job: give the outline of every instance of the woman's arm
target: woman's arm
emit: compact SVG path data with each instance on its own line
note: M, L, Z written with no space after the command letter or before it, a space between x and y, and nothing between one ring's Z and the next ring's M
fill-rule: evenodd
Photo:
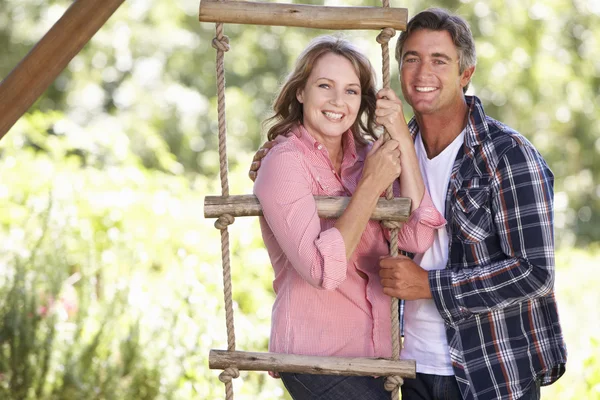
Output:
M263 209L263 214L275 240L297 272L309 283L317 288L336 289L346 278L347 263L360 239L380 195L384 188L397 178L400 169L398 157L397 142L391 141L383 145L380 142L372 148L365 163L365 167L355 195L351 199L349 205L333 228L322 231L311 187L310 175L299 152L291 151L288 145L275 146L263 160L261 169L255 182L254 191L260 202ZM265 241L270 240L265 234L263 230Z
M411 215L408 221L403 226L399 233L399 247L403 250L413 253L423 253L433 244L435 231L446 224L444 217L435 207L428 193L425 188L416 153L413 139L410 133L404 117L401 101L390 88L379 90L376 113L378 123L384 126L392 138L398 141L401 153L401 163L402 173L399 178L399 195L411 198ZM389 240L389 232L385 235Z
M263 215L269 229L263 228L263 238L270 251L275 245L279 247L287 260L305 281L317 288L333 290L345 280L347 267L344 242L338 230L334 228L322 231L312 190L311 176L300 153L287 144L282 144L274 147L262 161L262 165L254 186L254 192L261 204ZM281 260L272 260L274 264Z
M373 212L382 192L395 180L401 170L399 156L398 144L394 139L383 143L380 138L373 146L367 156L361 178L347 208L334 225L340 231L346 246L346 258L350 259L359 242Z
M419 208L420 203L424 196L425 188L416 153L413 140L405 120L401 101L391 89L387 88L379 91L377 95L377 107L376 111L377 123L384 126L392 139L398 141L401 153L401 163L402 173L399 179L401 196L411 198L411 212Z

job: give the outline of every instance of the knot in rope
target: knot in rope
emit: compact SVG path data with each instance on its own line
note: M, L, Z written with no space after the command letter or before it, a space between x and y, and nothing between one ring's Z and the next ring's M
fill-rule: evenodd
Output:
M229 40L229 38L225 35L224 34L221 38L215 37L212 41L212 47L216 49L221 51L226 52L230 49Z
M385 381L384 386L387 391L391 392L398 387L402 385L403 385L404 382L402 377L395 375L391 375L393 376L388 376Z
M391 38L395 36L396 32L395 29L387 27L383 29L377 37L376 40L379 44L387 44L390 40Z
M232 381L232 379L238 378L240 374L238 369L230 367L231 368L226 368L219 376L219 380L223 383L228 383Z
M403 223L398 221L385 220L381 222L383 226L388 229L400 229Z
M232 215L228 214L224 214L218 218L214 225L217 229L221 230L225 230L230 225L234 223L235 219Z

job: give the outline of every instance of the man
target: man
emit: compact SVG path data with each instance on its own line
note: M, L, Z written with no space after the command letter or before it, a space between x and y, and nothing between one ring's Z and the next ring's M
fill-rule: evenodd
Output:
M508 127L486 116L478 97L464 95L475 70L476 58L473 37L466 21L441 9L429 9L414 16L398 39L396 53L404 99L412 106L415 116L409 124L425 183L438 210L446 215L447 227L438 230L433 246L413 259L403 256L382 259L380 274L385 293L405 300L403 358L417 360L417 379L404 381L402 399L540 399L540 386L555 382L565 371L566 353L554 296L553 175L544 160L527 139ZM379 116L398 115L397 99L388 94L388 99L378 100Z
M404 314L404 347L401 358L417 360L417 379L406 379L402 389L402 400L425 399L540 399L540 386L554 383L565 372L566 352L554 295L553 175L545 162L529 141L517 132L485 115L480 99L464 95L475 71L476 57L473 37L466 21L441 9L429 9L414 16L398 39L396 53L404 98L413 109L415 117L409 123L425 183L435 205L448 221L445 229L438 229L432 248L412 259L404 256L382 258L380 277L386 294L406 300ZM384 89L378 99L377 123L403 118L401 103L391 90ZM255 158L250 174L254 175L267 149L261 149Z

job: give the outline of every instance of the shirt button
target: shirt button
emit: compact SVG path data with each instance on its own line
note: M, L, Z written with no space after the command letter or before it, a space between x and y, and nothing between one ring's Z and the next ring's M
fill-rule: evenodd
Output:
M318 150L321 150L322 149L322 145L320 143L317 147Z

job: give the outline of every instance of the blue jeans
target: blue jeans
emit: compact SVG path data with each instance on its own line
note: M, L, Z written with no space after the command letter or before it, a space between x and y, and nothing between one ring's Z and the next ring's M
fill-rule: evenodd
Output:
M405 379L401 388L402 400L458 400L462 399L458 385L454 376L446 376L417 373L416 379Z
M294 400L387 400L391 399L390 392L386 391L384 387L385 377L373 378L375 377L322 375L287 373L280 373L281 378L286 388Z
M417 373L416 379L405 379L403 386L401 388L402 400L461 400L462 398L458 385L454 376L445 376ZM540 382L537 378L525 394L519 400L540 400Z

